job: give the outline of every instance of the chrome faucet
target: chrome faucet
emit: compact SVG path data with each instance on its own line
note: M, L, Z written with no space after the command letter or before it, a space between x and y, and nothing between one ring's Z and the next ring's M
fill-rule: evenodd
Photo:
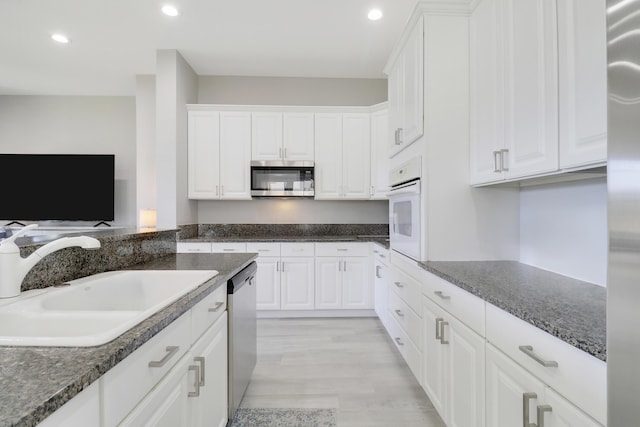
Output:
M97 239L87 236L67 237L63 237L50 242L38 249L26 258L21 258L19 247L15 244L15 240L19 237L24 235L27 231L37 227L37 224L32 224L23 228L5 240L0 241L0 298L7 298L14 297L19 295L22 282L29 271L42 259L46 256L54 252L64 248L78 246L85 249L98 249L101 245Z

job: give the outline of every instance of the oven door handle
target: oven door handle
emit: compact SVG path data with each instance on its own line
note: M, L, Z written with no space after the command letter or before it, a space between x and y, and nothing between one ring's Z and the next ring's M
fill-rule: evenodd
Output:
M398 195L405 194L420 194L420 181L416 180L402 185L393 189L387 193L387 197L391 198Z

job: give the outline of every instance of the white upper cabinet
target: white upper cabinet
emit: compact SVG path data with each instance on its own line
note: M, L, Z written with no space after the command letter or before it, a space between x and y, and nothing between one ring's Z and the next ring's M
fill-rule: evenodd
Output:
M471 184L487 183L554 171L558 169L557 54L556 10L555 1L535 2L516 0L481 0L473 12L470 23L471 38L471 132L470 136Z
M253 112L252 117L252 142L251 146L252 160L313 160L314 152L314 113L298 112Z
M470 19L471 42L471 108L470 181L474 185L540 176L571 168L583 168L605 163L606 156L606 48L604 3L598 0L555 0L536 2L521 0L479 0Z
M607 105L606 38L605 0L559 0L558 5L559 68L560 148L560 168L570 168L600 162L607 162Z
M424 41L423 19L421 17L412 29L401 50L388 72L389 110L389 126L394 137L389 142L388 155L391 157L418 139L423 135L424 123L423 111L424 107L423 89Z
M315 198L328 200L343 199L370 199L370 115L366 113L317 113L315 117Z
M384 109L371 113L371 136L370 138L371 160L370 164L371 168L371 191L370 193L371 199L387 199L386 193L389 191L389 179L390 163L387 149L389 138L388 109Z
M250 199L249 168L251 144L251 118L250 113L238 112L223 112L200 110L190 110L188 114L188 191L190 199Z

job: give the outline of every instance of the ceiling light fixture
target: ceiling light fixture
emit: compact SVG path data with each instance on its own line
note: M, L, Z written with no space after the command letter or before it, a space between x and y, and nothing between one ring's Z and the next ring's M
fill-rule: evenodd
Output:
M373 9L368 12L368 19L372 20L373 21L380 20L383 15L382 11L379 9Z
M70 42L69 38L62 34L56 33L51 36L52 39L57 42L62 44L66 44Z
M180 14L177 8L171 5L164 5L161 10L162 10L163 13L168 16L175 17L179 15Z

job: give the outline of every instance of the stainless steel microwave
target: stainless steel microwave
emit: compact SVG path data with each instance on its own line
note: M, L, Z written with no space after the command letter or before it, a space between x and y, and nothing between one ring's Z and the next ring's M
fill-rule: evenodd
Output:
M250 169L251 177L251 197L314 197L314 161L251 161Z

